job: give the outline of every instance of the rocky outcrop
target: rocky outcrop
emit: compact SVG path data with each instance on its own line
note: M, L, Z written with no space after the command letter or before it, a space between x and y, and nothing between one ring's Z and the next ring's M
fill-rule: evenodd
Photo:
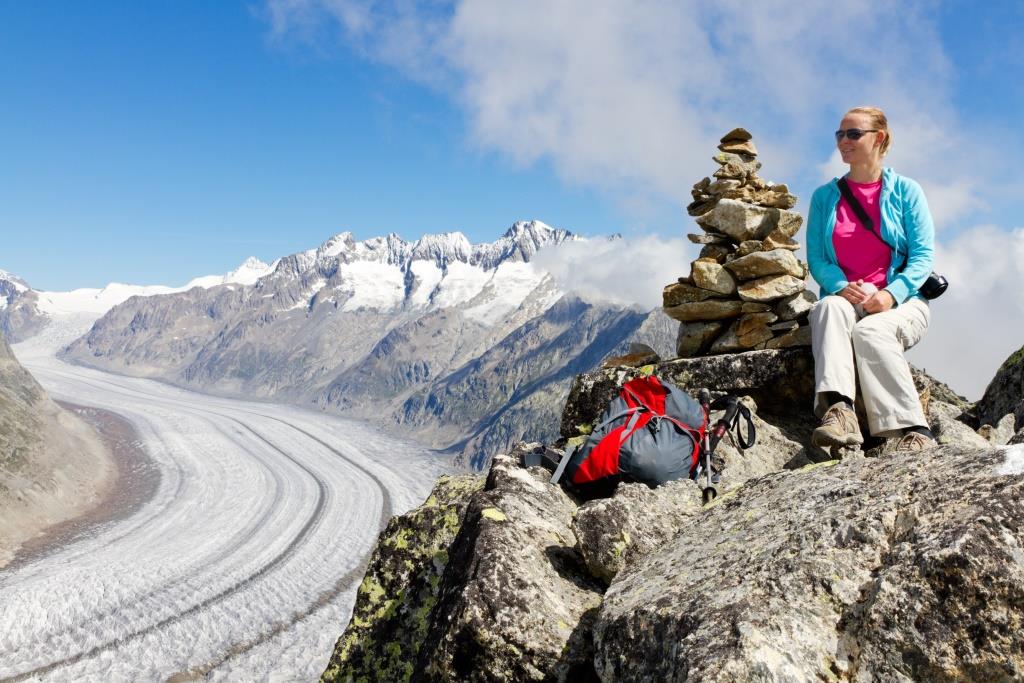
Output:
M971 426L972 406L946 386L912 367L922 406L941 445L910 456L894 456L883 445L836 462L809 446L812 363L807 348L790 348L599 369L575 378L562 418L561 442L584 435L623 381L653 372L693 393L703 387L740 395L753 412L759 440L746 452L723 440L717 452L725 466L719 497L706 506L695 481L676 481L655 489L621 482L610 497L584 501L551 484L548 469L521 466L525 454L560 454L559 448L530 443L494 460L484 488L438 489L425 507L389 527L379 545L353 618L327 671L338 680L625 680L1015 680L1024 676L1024 570L1020 561L1024 532L1024 446L996 447L1011 432L1008 420L980 433ZM434 540L422 520L441 498L464 514L462 526L444 524Z
M561 488L548 483L549 473L540 468L522 469L514 457L500 456L493 461L487 480L441 480L424 505L391 523L381 537L360 591L351 624L339 641L323 680L539 681L543 680L582 681L593 679L590 625L599 605L604 586L590 576L577 550L572 524L576 505Z
M1006 415L1013 414L1013 431L1024 429L1024 346L1010 356L1000 367L985 391L975 410L976 418L979 427L986 425L995 428Z
M556 681L745 680L1016 680L1024 676L1024 572L1020 559L1024 533L1024 447L981 448L950 444L907 457L851 458L758 476L703 507L696 484L684 480L652 490L640 484L621 485L610 499L580 502L549 482L547 469L519 467L516 453L496 458L484 488L439 486L426 504L383 533L348 631L340 640L326 680ZM452 490L465 519L447 550L428 536L439 527L438 539L449 539L454 525L420 523L445 495Z
M577 539L577 548L591 575L607 586L626 564L636 562L675 537L681 528L691 523L691 518L701 512L702 500L700 489L694 481L688 479L671 482L654 490L643 484L633 483L620 484L614 496L586 502L577 510L572 526Z
M910 368L923 410L940 445L911 455L891 453L891 442L870 444L838 461L811 447L813 368L805 316L815 298L801 289L807 268L792 255L800 217L787 211L795 200L786 188L761 182L750 135L738 129L723 138L720 174L695 186L692 212L702 218L704 251L688 277L666 288L666 312L692 326L680 333L696 346L672 361L639 344L572 380L555 445L527 444L494 459L484 488L464 491L464 521L445 552L442 575L436 560L426 574L437 589L421 590L424 558L437 557L446 544L421 539L423 550L404 560L417 602L408 604L404 588L374 589L395 573L375 559L354 617L332 660L350 663L327 672L349 680L482 681L717 681L1024 680L1024 446L1006 445L1024 441L1013 420L1015 363L1007 363L1010 413L979 427L978 408L917 368ZM758 439L749 450L723 440L716 454L725 470L718 497L708 504L694 481L674 481L655 489L621 481L609 497L584 501L551 482L548 469L521 464L553 455L585 438L624 382L654 373L690 393L735 394L753 411ZM448 394L471 401L477 384L462 378ZM379 552L393 553L403 521L382 537ZM505 348L505 356L532 342L528 338ZM394 619L395 610L417 614L417 620ZM503 372L504 384L513 386L520 375ZM351 652L382 653L353 659Z
M0 333L12 343L16 343L34 335L49 323L49 317L39 309L38 294L19 278L0 269Z
M930 428L938 443L943 444L955 443L975 447L985 447L991 445L990 441L971 428L964 420L964 411L956 406L939 401L933 401L929 406Z
M793 255L800 245L794 238L804 218L791 210L797 200L785 185L768 183L756 175L761 166L750 133L739 127L724 136L713 159L720 165L713 178L704 178L692 187L693 201L686 209L705 233L687 235L692 242L703 245L699 258L691 263L690 273L663 288L663 304L666 314L680 321L676 351L680 357L810 345L807 313L817 297L805 289L804 280L808 274L807 265Z
M485 489L471 500L466 523L452 547L450 563L442 582L440 597L424 647L420 665L424 678L441 681L491 680L522 681L539 680L584 681L592 670L592 653L587 632L600 604L602 589L589 575L577 551L571 520L577 507L561 488L549 483L546 469L521 469L514 457L498 457L493 461Z
M96 505L107 492L114 476L114 465L93 430L79 418L56 405L36 381L15 358L4 337L0 334L0 568L11 560L22 543L54 524L76 516Z
M38 418L30 408L46 400L46 395L42 388L25 368L15 358L4 336L0 334L0 408L3 421L0 425L0 453L9 458L13 453L30 447L39 440L41 432Z
M441 477L423 505L407 514L394 517L382 533L358 592L350 626L337 644L327 669L322 677L322 681L345 681L358 679L362 672L372 671L375 679L393 681L408 680L431 622L429 617L437 602L441 578L448 563L449 549L461 527L472 495L483 487L483 476Z
M1024 452L943 447L912 458L859 459L805 471L779 473L751 482L734 496L710 507L660 550L621 572L606 594L594 631L597 670L603 680L1016 680L1024 676L1024 572L1019 558L1024 536Z

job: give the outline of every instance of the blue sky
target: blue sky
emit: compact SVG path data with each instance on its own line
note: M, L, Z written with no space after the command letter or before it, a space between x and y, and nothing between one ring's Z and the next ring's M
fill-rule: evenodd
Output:
M878 104L888 111L895 136L890 165L922 182L936 218L939 268L954 282L918 355L924 366L977 357L960 375L987 371L1024 339L1024 245L1021 113L1024 109L1024 2L750 2L681 3L667 0L445 1L330 0L6 2L0 4L0 266L40 289L61 290L119 282L179 285L198 275L227 272L251 254L266 260L308 248L345 229L361 239L393 231L411 240L425 233L460 229L476 242L493 240L515 220L533 218L586 235L622 233L637 251L627 263L646 263L643 250L680 255L678 268L647 273L652 293L688 269L690 219L682 212L692 184L716 168L709 158L720 135L739 124L753 131L767 179L790 184L804 207L814 187L842 170L830 135L844 110L855 104ZM581 277L592 289L613 288L621 273L603 270Z
M257 6L229 2L61 3L0 3L0 94L4 160L0 167L0 267L18 274L37 288L55 290L117 282L179 284L197 275L227 271L250 254L269 259L311 247L346 228L362 238L393 231L412 239L423 233L460 229L477 241L493 240L516 219L535 217L600 233L619 227L607 200L583 187L562 187L545 163L523 170L495 153L466 146L460 113L443 97L410 82L393 69L369 63L340 48L325 53L300 46L272 46Z
M584 234L631 233L681 234L689 222L679 210L680 197L636 189L647 180L642 168L632 177L602 180L602 165L616 160L567 161L545 146L521 159L502 144L474 135L473 110L458 92L463 75L441 67L440 84L376 50L374 33L346 34L324 2L73 2L0 3L0 124L4 160L0 167L0 266L47 290L100 285L110 281L179 284L196 275L228 270L250 253L268 259L312 246L346 228L361 238L392 231L411 239L423 233L459 229L475 241L491 241L514 220L534 218ZM953 68L951 104L963 126L1002 129L1011 141L1024 100L1020 37L1024 24L1019 3L961 4L925 6ZM813 170L832 151L828 134L834 110L806 112L821 134L809 163L787 165L789 184L809 189L818 179ZM312 15L318 26L308 32L296 21L276 35L272 14L275 4L283 12ZM678 174L693 183L714 167L700 167ZM449 16L452 8L429 6L416 16ZM769 128L779 126L777 111L767 113ZM758 115L740 121L757 132ZM762 153L768 171L774 160Z

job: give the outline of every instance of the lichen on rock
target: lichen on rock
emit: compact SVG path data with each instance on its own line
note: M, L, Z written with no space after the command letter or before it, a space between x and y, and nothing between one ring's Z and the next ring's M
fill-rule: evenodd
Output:
M710 507L660 550L621 571L606 594L595 626L596 666L602 680L1020 680L1024 675L1024 567L1020 560L1024 537L1024 477L1000 473L1000 450L945 447L906 458L854 459L823 468L777 473L750 482L731 499Z
M987 387L976 409L976 418L979 426L988 425L995 426L1007 414L1014 415L1014 430L1024 429L1024 347L1021 347L1004 361Z
M467 513L465 525L451 548L451 561L444 577L438 604L417 670L425 681L570 681L593 680L593 654L590 646L589 625L599 606L603 587L590 576L576 548L577 540L571 527L577 504L558 486L550 483L550 473L541 468L520 468L517 453L494 458L485 489L474 496Z
M681 525L688 523L691 517L699 513L702 506L701 492L695 481L687 480L671 482L655 489L639 483L620 484L612 497L589 501L580 506L572 523L572 528L578 540L577 548L592 575L607 585L624 566L651 552L675 536Z
M697 485L686 479L654 489L638 484L620 484L612 497L580 504L551 482L546 469L520 467L518 455L535 444L495 459L483 489L468 489L458 494L464 520L457 536L442 550L408 523L390 525L360 590L359 603L347 635L377 632L354 643L343 636L325 680L509 681L778 680L1019 680L1024 674L1024 585L1024 471L1017 450L951 445L907 456L889 455L799 466L801 445L769 422L760 421L765 452L756 457L762 468L789 467L759 476L756 467L745 472L750 479L702 507ZM397 582L380 571L379 557L390 554L395 565L418 544L434 554L425 599L411 605ZM934 399L930 408L957 422L957 406Z
M836 462L811 448L813 361L806 346L665 361L640 367L608 366L576 377L563 411L560 443L570 445L585 438L624 382L651 373L695 395L700 388L738 396L752 412L758 442L742 452L727 438L715 453L724 470L718 498L703 506L698 483L682 479L654 489L621 481L608 498L582 502L551 482L547 469L522 466L520 456L542 452L541 444L527 444L494 459L484 486L459 495L461 527L439 542L407 524L390 527L380 544L396 563L416 548L433 563L430 572L409 568L412 590L378 570L367 575L348 634L374 633L354 643L343 638L338 647L351 666L337 669L333 680L508 681L794 680L1024 680L1024 475L1022 447L993 448L992 443L1024 441L1024 429L1011 438L1012 419L977 433L973 405L919 369L910 368L924 412L943 446L906 456L880 448ZM741 333L776 324L781 308L811 303L800 294L771 310L747 310Z
M403 515L394 517L380 536L365 576L359 587L351 623L338 640L322 681L372 680L409 681L430 623L430 614L436 603L441 577L448 563L448 549L461 527L466 509L473 494L484 486L483 476L464 475L441 477L428 498L421 506Z

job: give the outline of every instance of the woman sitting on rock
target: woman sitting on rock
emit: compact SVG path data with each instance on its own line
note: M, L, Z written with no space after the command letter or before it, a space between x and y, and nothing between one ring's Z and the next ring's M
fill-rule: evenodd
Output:
M815 446L835 449L864 443L853 406L858 377L870 433L878 437L900 437L895 451L916 451L935 445L903 352L921 340L930 322L929 304L917 291L932 272L934 233L933 222L921 187L881 163L893 140L884 113L876 107L858 107L846 112L835 135L842 160L850 166L849 173L818 188L812 196L808 225L808 262L811 273L821 288L821 298L810 313L815 371L815 413L823 418L811 441ZM848 198L860 203L862 210L852 205ZM840 188L844 179L850 193ZM857 217L867 215L869 225Z

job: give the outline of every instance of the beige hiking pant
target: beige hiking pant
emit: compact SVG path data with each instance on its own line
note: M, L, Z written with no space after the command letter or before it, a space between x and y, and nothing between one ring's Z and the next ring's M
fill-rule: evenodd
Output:
M836 391L852 399L856 399L858 377L870 434L881 437L898 436L903 428L928 425L904 353L922 338L930 322L930 308L925 300L915 297L888 311L860 316L847 300L837 295L829 295L817 302L810 312L809 319L812 330L812 346L815 363L815 413L820 416L827 408L823 392Z

